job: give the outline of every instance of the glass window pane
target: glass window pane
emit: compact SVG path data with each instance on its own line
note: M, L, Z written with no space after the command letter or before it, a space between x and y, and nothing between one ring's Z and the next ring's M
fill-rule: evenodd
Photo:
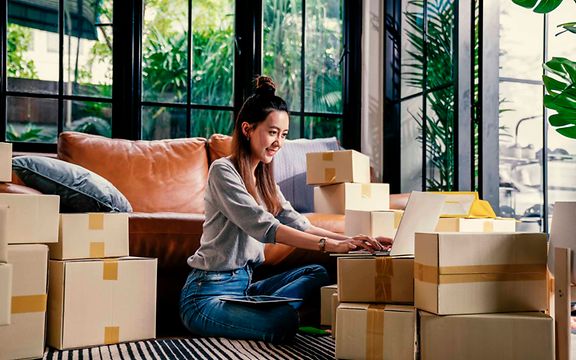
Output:
M541 156L543 143L542 108L542 86L507 82L500 82L500 96L506 100L501 106L501 110L508 110L501 113L500 118L499 151L500 161L499 165L500 181L500 208L501 216L515 217L521 221L516 228L520 231L540 231L540 218L543 201L542 194L542 175Z
M421 119L422 115L422 97L420 96L401 103L401 150L400 157L402 165L401 168L401 192L422 191L422 154L421 129L417 119Z
M146 101L185 102L187 94L188 58L188 0L177 0L160 2L151 0L145 0L144 5L144 17L142 37L142 98Z
M57 133L58 103L56 99L50 99L23 97L17 97L7 96L7 127L6 140L13 142L31 142L52 143L56 143Z
M305 117L304 137L310 139L319 138L336 137L342 143L342 128L343 122L342 118L334 118L312 117Z
M422 91L423 51L423 4L411 1L402 1L403 6L401 27L403 30L401 36L401 98L418 93Z
M301 86L301 67L302 5L301 0L285 1L277 1L265 0L263 4L263 73L272 77L278 87L278 94L286 100L290 110L300 110L301 102L300 90Z
M303 137L301 129L302 117L299 115L292 115L291 113L290 117L289 130L288 135L288 139L296 139L301 138Z
M193 1L192 35L193 47L192 82L192 102L197 104L220 105L232 105L233 101L234 46L234 0L207 0L201 2Z
M427 90L436 89L444 86L453 84L453 70L455 62L453 58L454 49L452 35L454 32L454 0L432 0L428 1L427 14L427 27L428 31L427 36L428 43L427 48L426 64L427 68L426 78Z
M193 109L191 113L192 118L191 121L191 128L192 126L191 135L193 137L203 137L207 138L216 133L228 135L232 135L234 123L233 112L222 110L211 110Z
M548 15L548 56L550 60L553 57L566 57L573 61L576 61L576 34L569 32L565 32L558 34L565 29L556 27L561 24L570 23L576 21L576 3L568 1L564 1L559 7Z
M101 1L97 0L70 1L65 0L65 9L64 26L66 34L73 34L64 36L64 93L71 95L85 95L99 97L111 97L112 79L112 58L113 30L111 25L112 21L112 0ZM93 18L88 18L77 16L83 11L89 11Z
M111 126L112 104L103 102L75 101L64 101L64 131L68 130L104 136L107 137L111 137Z
M542 70L543 36L543 22L544 18L542 14L537 14L528 9L524 9L515 4L511 1L500 1L500 76L520 79L541 80Z
M427 126L426 130L427 148L426 184L427 190L444 191L450 191L454 190L454 103L454 93L453 86L445 89L439 90L432 92L427 95ZM422 123L422 114L415 115L419 123Z
M142 139L147 140L151 140L171 138L181 138L186 137L186 110L179 108L152 106L146 106L142 108Z
M8 14L7 39L7 56L6 60L7 66L7 90L14 91L54 94L58 92L59 67L58 34L52 33L27 26L20 25L12 21L12 15L17 16L11 13L12 7L9 5ZM52 25L57 29L57 14L55 17L47 15L44 21L55 21ZM50 45L56 45L56 51L50 51Z
M340 61L343 49L343 37L342 0L307 0L306 5L305 74L305 111L321 112L342 113L342 65Z

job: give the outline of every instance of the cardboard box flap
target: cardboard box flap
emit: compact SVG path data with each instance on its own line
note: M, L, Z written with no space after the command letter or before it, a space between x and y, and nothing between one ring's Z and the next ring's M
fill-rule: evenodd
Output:
M385 307L385 311L404 312L413 312L415 311L415 307L411 305L402 305L390 304L386 304Z
M366 303L340 303L338 307L339 309L358 310L367 310L370 306L370 304Z
M475 200L479 199L477 192L437 192L441 194L446 195L441 217L455 217L468 216Z

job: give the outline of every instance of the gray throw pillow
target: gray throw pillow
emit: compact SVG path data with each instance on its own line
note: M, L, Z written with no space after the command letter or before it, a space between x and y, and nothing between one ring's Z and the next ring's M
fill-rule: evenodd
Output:
M13 158L12 165L13 169L24 184L45 194L60 195L60 212L65 213L100 212L132 212L132 207L124 195L106 179L80 166L57 159L39 156L22 156Z
M274 159L274 173L275 179L285 197L298 212L305 213L314 211L313 186L306 184L306 153L311 152L319 152L335 150L341 150L336 137L330 138L306 139L286 140L282 148L277 154Z

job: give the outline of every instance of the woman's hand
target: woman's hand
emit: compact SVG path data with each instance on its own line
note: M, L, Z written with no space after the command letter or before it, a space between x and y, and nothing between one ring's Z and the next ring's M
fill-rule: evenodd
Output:
M326 252L342 253L346 253L352 250L358 250L363 249L372 253L376 251L388 250L392 243L392 239L384 237L378 237L374 238L360 234L344 240L340 240L328 239L326 245Z

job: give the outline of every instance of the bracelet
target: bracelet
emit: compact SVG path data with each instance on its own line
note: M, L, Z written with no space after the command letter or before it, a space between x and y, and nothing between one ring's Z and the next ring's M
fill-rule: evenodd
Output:
M325 247L326 249L326 243L327 239L324 237L323 237L319 239L318 244L320 252L324 253L326 252Z

